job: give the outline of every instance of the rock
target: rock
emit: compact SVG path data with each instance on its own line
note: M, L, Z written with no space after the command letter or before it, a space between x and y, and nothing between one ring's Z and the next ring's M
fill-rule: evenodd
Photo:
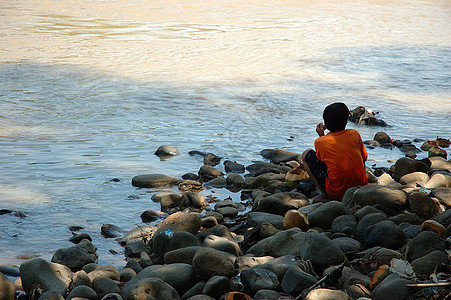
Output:
M148 241L152 237L154 233L157 229L157 227L150 225L145 225L137 227L136 227L127 233L123 238L119 240L119 244L124 245L131 241Z
M406 211L403 212L395 216L389 218L389 220L393 221L396 224L407 223L415 225L418 225L422 223L422 222L421 218L417 215L413 213Z
M204 165L216 166L216 165L220 163L221 158L218 156L212 153L206 153L204 156Z
M226 179L226 185L229 187L233 187L240 188L244 187L245 183L245 182L242 176L238 174L234 173L232 173L228 175Z
M179 212L173 214L169 216L163 221L158 224L158 228L154 234L154 236L161 232L165 232L169 229L172 231L185 231L190 233L196 235L201 227L201 218L199 214L193 213L189 213Z
M75 287L69 294L66 299L69 300L76 297L83 298L91 300L97 300L98 298L98 296L95 290L90 287L82 285Z
M198 282L184 294L182 295L181 299L192 299L197 296L204 296L209 298L207 299L214 299L209 296L205 295L201 295L206 284L206 282L205 281L201 281L199 282ZM206 299L200 298L204 300Z
M180 155L180 153L177 149L177 148L170 146L163 145L161 146L153 153L157 156L163 157L168 156L173 156Z
M422 276L428 276L436 270L436 274L446 270L450 265L450 261L447 255L443 251L437 250L427 254L422 257L415 259L411 264L416 274Z
M229 238L216 236L214 235L208 235L204 240L203 245L204 247L208 247L221 251L227 252L232 254L236 256L242 256L243 254L238 243L234 240Z
M295 255L299 252L299 247L303 244L306 238L306 234L297 228L294 228L278 232L274 236L260 241L249 249L245 254L253 254L256 256L260 256L269 255L275 257L279 257L285 255Z
M402 223L398 225L401 228L408 238L413 238L419 234L420 232L421 226L419 225L414 225L407 223Z
M101 232L104 237L107 238L114 238L122 235L122 231L121 228L115 225L109 224L102 224L101 228Z
M345 266L343 269L341 279L340 277L339 281L345 290L346 289L355 284L359 284L363 286L368 289L370 288L370 278L351 268ZM329 273L332 269L333 269L337 267L332 267L330 268L324 272L324 275Z
M381 186L388 186L396 189L400 189L403 187L402 184L399 183L395 181L394 180L389 174L385 173L381 175L377 181L377 184Z
M164 262L167 264L179 263L192 264L192 261L194 256L197 251L202 246L190 246L192 247L187 247L174 250L166 252L164 256Z
M110 293L106 295L100 300L123 300L123 298L120 294L116 293Z
M87 272L83 270L82 270L75 272L72 277L72 281L70 285L69 290L71 290L76 287L82 285L92 287L92 283L88 276Z
M118 270L112 265L108 265L104 266L100 266L94 270L88 273L88 276L91 281L98 277L105 277L114 280L119 281L120 279L120 275Z
M272 163L277 164L284 162L293 161L291 160L300 161L301 159L301 154L284 150L275 148L277 149L266 149L261 151L260 154L265 158L269 159Z
M18 277L20 276L19 268L16 266L15 265L3 264L4 265L0 265L0 273L7 276Z
M81 270L83 266L89 263L96 263L98 258L96 251L96 247L92 243L87 240L82 240L79 244L71 246L65 247L60 248L56 250L52 258L52 262L61 264L65 265L74 271Z
M162 212L153 210L146 210L148 211L144 211L140 216L143 223L150 223L158 220L162 218L164 218L168 216L167 213Z
M281 299L281 295L277 292L272 290L262 289L258 291L255 294L253 299L256 300L277 300Z
M218 223L217 219L213 216L209 216L201 219L202 223L202 227L205 228L211 228L217 225L218 225Z
M161 211L166 212L171 208L177 207L181 206L183 202L182 195L177 193L171 192L161 192L154 194L151 198L151 200L155 202L159 202L161 206Z
M222 177L224 175L221 171L217 169L212 166L208 165L204 165L199 169L198 174L200 178L203 182L211 180L218 177Z
M339 290L335 290L323 288L319 288L311 290L304 299L305 300L350 300L350 297L343 291Z
M391 143L391 139L389 135L384 132L377 132L374 137L373 139L381 144L387 144Z
M125 246L124 249L124 253L126 257L132 258L139 257L142 252L146 253L150 255L151 254L151 250L148 245L148 241L146 240L147 241L142 240L144 241L128 241Z
M409 196L409 203L412 211L420 217L426 220L431 218L440 213L440 206L438 202L433 200L432 198L425 194L420 192L412 192Z
M0 300L11 300L15 299L15 287L13 283L4 275L1 272L0 274Z
M291 267L296 266L300 268L305 272L315 274L312 265L307 261L300 259L294 255L286 255L271 259L264 263L254 266L254 268L261 268L266 269L274 273L278 278L280 283L283 279L287 270Z
M407 185L415 187L418 185L423 186L430 180L429 175L423 172L414 172L405 175L400 178L399 183L404 184L402 185Z
M80 242L84 239L86 239L92 242L92 239L88 233L79 233L81 234L76 234L72 236L69 240L71 242L75 244L81 243Z
M434 172L431 177L429 181L424 185L424 187L429 189L433 189L441 187L451 187L451 174L446 172L440 171L438 172Z
M446 227L451 224L451 209L449 209L437 215L433 218L432 219L438 222L444 226Z
M354 201L362 206L369 205L374 205L379 204L388 207L392 209L399 209L400 206L404 205L407 201L408 196L404 191L389 187L389 186L370 185L366 185L358 189L354 194Z
M355 217L359 219L361 219L365 216L369 214L376 213L380 213L386 215L382 211L372 206L365 206L357 210L354 214Z
M308 217L309 223L311 227L319 227L325 229L330 229L333 221L336 218L343 215L349 215L351 214L347 208L340 202L336 201L330 201L320 206L309 214Z
M429 165L423 161L416 160L409 158L404 157L397 160L394 167L394 171L393 176L395 180L399 182L400 178L405 175L410 173L417 172L421 172L428 173L430 169Z
M45 292L39 296L38 300L64 300L64 297L60 294L52 291L49 291Z
M209 180L210 179L206 179L203 181L208 181L204 184L206 187L213 188L224 188L228 185L227 184L226 178L221 177L217 177Z
M132 186L136 187L145 188L155 188L170 187L177 183L178 179L174 177L162 174L144 174L142 175L138 175L132 178Z
M310 204L304 195L294 195L300 198L294 198L288 193L277 193L272 195L264 197L258 202L256 211L277 214L283 216L291 209L296 209Z
M283 216L269 213L257 212L249 212L248 214L248 218L247 222L249 227L254 227L265 222L272 224L275 228L279 229L283 229L284 228L283 223Z
M291 266L286 272L283 278L281 285L283 292L291 295L296 296L300 294L303 290L308 288L317 282L318 280L316 277L303 271L297 266Z
M234 263L235 268L239 273L244 270L249 269L255 266L263 264L269 261L274 259L273 257L269 256L258 257L252 256L239 256L241 257L237 257Z
M188 232L182 231L171 231L169 228L167 231L156 234L152 239L152 249L156 257L163 259L165 254L170 251L182 248L193 246L202 246L196 236Z
M135 277L137 273L134 269L130 268L124 268L119 272L120 276L120 281L123 282L127 282L134 278Z
M385 278L382 282L377 285L373 292L372 297L373 300L399 299L406 299L414 293L415 293L415 290L406 286L406 284L413 283L412 281L402 278L398 274L392 273Z
M230 281L227 277L221 276L212 276L206 283L203 289L202 294L208 295L215 299L219 299L221 295L225 294L225 293L229 292L230 288Z
M247 290L251 291L252 294L255 294L259 290L263 289L276 290L279 284L279 281L276 275L272 272L266 269L256 268L252 268L247 270L243 270L240 275L241 281Z
M403 256L400 252L393 250L385 248L377 247L376 247L369 249L369 250L365 256L365 259L376 262L378 267L385 264L389 266L392 259L396 258L397 259L403 258Z
M420 231L432 231L438 234L440 237L445 238L447 237L447 229L441 224L434 220L427 220L421 224Z
M347 235L348 236L354 236L357 226L357 222L354 216L352 215L343 215L336 217L333 221L331 225L332 232L337 233L343 233Z
M198 181L197 180L198 176L194 174L195 175L194 178L196 179L184 179L188 176L185 174L185 178L182 177L183 180L178 184L178 188L182 193L193 192L199 192L203 190L203 184ZM188 177L191 178L193 177Z
M289 210L285 215L283 221L285 230L286 229L288 229L296 227L301 229L301 230L305 232L309 229L309 223L308 218L297 210Z
M226 206L228 207L220 207L214 210L219 213L225 217L234 217L238 215L238 209L234 207Z
M348 237L338 237L340 238L336 238L332 239L332 241L335 245L339 247L344 254L352 254L356 253L360 251L361 245L358 241L352 238Z
M205 217L209 217L212 216L217 219L218 224L222 223L223 222L224 216L219 213L218 213L214 211L208 211L205 213Z
M64 265L56 263L50 263L41 258L33 258L22 263L19 268L22 281L22 287L27 294L29 293L38 286L44 291L53 291L65 296L65 293L72 279L72 273L70 269Z
M124 300L156 299L159 300L179 300L180 296L174 288L164 281L158 278L148 277L150 278L144 278L131 284L130 284L133 280L127 283L124 287L122 293L124 296Z
M423 231L414 238L407 242L407 256L409 260L414 260L430 253L436 250L444 251L446 246L446 241L434 232L427 231Z
M446 159L442 157L437 156L435 157L430 157L429 160L431 163L431 169L443 169L451 171L451 161L447 161Z
M197 282L195 274L191 265L180 263L173 263L175 264L163 265L153 265L144 269L131 280L124 285L122 292L125 300L130 299L131 292L144 281L145 281L151 278L157 278L162 280L175 289L177 293L182 295L192 287Z
M149 266L153 265L153 263L149 256L146 252L142 252L140 253L139 262L140 266L144 269L148 267Z
M406 242L407 237L400 227L393 222L388 220L384 220L366 228L364 232L364 242L366 247L370 247L379 246L386 248L393 249L398 249L402 247Z
M120 294L122 292L121 291L116 281L106 277L96 277L92 282L93 288L96 292L99 298L101 299L106 295L109 293L116 293Z
M328 267L334 265L338 265L346 261L346 257L338 246L337 246L328 238L323 235L315 233L306 233L306 237L303 244L299 248L299 256L306 260L310 260L315 270L322 271Z
M245 171L245 166L240 164L239 163L226 160L227 161L224 161L225 172L230 173L244 173Z
M220 276L224 276L230 278L234 276L235 272L233 264L228 258L219 251L213 248L203 247L198 250L195 255L192 262L193 268L198 277L202 280L207 280L212 277L217 275Z
M449 208L450 206L451 208L451 187L445 188L447 187L440 187L436 189L434 193L435 197L439 200L439 202Z

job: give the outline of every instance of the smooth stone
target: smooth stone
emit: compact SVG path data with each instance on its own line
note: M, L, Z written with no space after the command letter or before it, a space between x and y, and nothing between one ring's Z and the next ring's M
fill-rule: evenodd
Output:
M236 256L242 256L243 254L238 243L234 240L229 238L216 236L217 235L209 235L204 239L203 244L204 247L208 247L221 251L227 252L232 254Z
M406 242L407 238L405 234L400 227L393 222L388 220L385 220L370 226L365 229L364 236L364 243L366 247L370 247L379 246L395 250L401 248Z
M432 164L431 167L431 169L445 169L451 171L451 161L449 161L442 157L436 156L434 157L432 157L428 158Z
M145 188L155 188L170 187L177 183L179 181L177 178L170 176L162 174L141 174L143 175L138 175L132 178L132 186L136 187Z
M140 253L139 262L139 263L143 270L144 269L152 265L153 265L153 263L149 256L146 252L142 252Z
M392 273L386 277L383 281L376 286L373 292L372 297L373 300L401 299L406 299L410 296L417 291L412 288L407 287L406 284L413 283L411 280L405 279L394 273Z
M124 299L129 299L132 291L134 289L144 281L152 278L156 278L160 279L175 289L178 295L182 295L192 287L197 282L196 275L191 265L180 263L173 263L175 264L163 265L153 265L144 269L131 280L125 284L122 290L122 294L124 295Z
M322 234L314 233L306 233L306 237L299 249L299 256L306 260L310 260L312 264L315 269L321 271L325 269L330 266L338 265L348 260L346 258L341 249L328 238Z
M344 215L350 215L351 213L342 203L338 201L330 201L323 204L316 209L311 212L308 216L310 227L319 227L325 229L330 229L333 222L337 217Z
M430 169L430 165L427 164L423 161L421 161L405 157L404 157L397 160L394 166L394 170L393 177L395 181L399 182L400 178L405 175L410 173L417 172L421 172L428 173Z
M248 226L253 227L257 226L262 223L267 222L273 225L275 228L280 229L284 229L283 222L283 216L270 213L258 212L249 212L247 221Z
M165 212L169 209L171 208L178 207L183 203L182 195L178 193L172 192L161 192L154 194L151 198L152 201L160 203L161 209L161 210Z
M139 257L141 253L145 252L149 254L151 254L151 250L148 245L146 240L142 240L144 241L129 241L125 244L124 251L125 256L131 258Z
M267 162L257 162L246 166L246 169L249 173L254 174L263 169L270 169L268 168L278 169L279 166L275 164Z
M219 213L225 217L234 217L238 215L238 209L234 207L221 207L214 210Z
M370 279L368 276L364 275L357 271L349 267L345 266L342 271L342 275L339 280L339 281L345 290L346 289L355 284L360 284L364 286L365 288L369 289L370 287ZM328 274L328 270L326 270L323 275ZM332 267L328 269L333 269L337 267Z
M72 281L70 285L70 290L78 286L83 285L87 286L92 287L92 283L86 271L82 270L75 272L72 277Z
M201 194L197 192L188 192L183 195L183 204L191 207L198 208L203 208L207 206L208 206L208 203L206 201L205 197Z
M22 263L19 268L22 281L22 286L25 292L28 294L34 289L39 286L44 291L53 291L65 296L65 293L72 279L72 272L67 266L56 263L48 262L41 258L33 258Z
M220 177L221 177L224 175L220 170L215 168L215 167L208 165L204 165L199 169L198 174L201 181L208 181L215 178Z
M123 300L123 298L120 294L116 293L110 293L106 295L100 300Z
M304 299L305 300L350 300L350 298L344 291L338 290L334 290L323 288L319 288L311 290Z
M410 185L414 186L418 185L423 186L430 180L429 175L423 172L414 172L405 175L400 178L399 183L400 183L404 185Z
M287 270L291 267L296 266L300 268L305 272L314 274L314 271L310 263L304 260L298 258L294 255L283 255L285 256L278 257L270 260L262 264L259 264L253 268L261 268L266 269L274 273L278 278L281 283L284 277Z
M182 295L181 299L192 299L191 297L199 296L201 295L206 284L206 282L204 281L200 281L198 282L184 294ZM212 297L205 295L204 295L202 295L210 298Z
M191 297L185 300L215 300L215 299L207 295L205 295L199 294L201 295L196 295Z
M434 220L427 220L421 224L420 232L421 231L432 231L436 233L443 238L446 238L447 236L447 229L441 224Z
M444 226L446 227L450 225L451 223L451 209L448 209L443 212L439 214L432 218L432 220L434 220L438 222Z
M97 300L98 298L98 296L95 290L90 287L82 285L81 285L79 286L78 286L73 289L72 290L67 297L66 300L71 300L71 299L76 297L85 298L91 300Z
M240 175L235 173L230 173L226 178L226 185L229 187L235 187L240 188L244 187L245 183L245 182L244 178Z
M309 203L307 199L304 195L300 194L293 195L288 193L278 193L264 197L258 201L257 207L256 211L275 214L283 216L290 210L299 208L308 205Z
M209 217L211 216L215 217L218 223L219 224L223 222L224 218L224 216L219 213L216 212L212 210L205 212L205 217Z
M241 281L247 290L251 291L252 295L253 294L262 289L276 290L279 285L279 281L277 276L272 272L266 269L258 268L250 268L252 269L242 270L240 277Z
M92 242L92 239L88 233L80 233L72 236L69 240L71 242L75 244L81 243L80 242L84 239L86 239Z
M420 233L421 225L415 225L407 223L403 223L399 224L400 229L401 228L408 238L412 239Z
M92 282L95 278L100 277L104 277L109 278L113 280L119 281L120 279L120 275L118 270L112 265L108 265L104 266L100 266L94 270L88 273L88 277Z
M437 250L427 254L422 257L413 260L411 264L415 272L415 274L423 276L428 276L434 272L439 273L446 270L450 265L450 260L444 251Z
M374 205L379 204L393 209L397 209L406 203L408 198L407 193L401 190L387 186L371 185L367 185L362 187L355 191L353 199L356 203L362 206L369 205Z
M223 164L224 164L225 172L230 173L244 173L245 171L245 166L236 162L234 162L226 160Z
M101 229L101 234L106 238L114 238L122 235L122 231L121 228L115 225L109 224L102 224Z
M218 156L212 153L206 153L204 156L204 165L205 165L215 166L220 163L221 158Z
M170 251L182 248L193 246L202 246L196 236L188 232L182 231L169 231L159 233L155 235L152 240L152 249L155 256L163 260L165 254Z
M220 276L224 276L230 278L235 275L235 271L233 263L220 251L215 249L206 247L201 247L203 248L198 249L193 259L192 264L194 271L198 277L202 280L207 280L212 277L217 275Z
M121 290L118 285L117 281L114 280L106 277L96 277L96 278L92 280L92 285L97 294L100 299L102 298L109 293L121 293Z
M96 251L96 247L92 243L87 240L82 240L79 244L71 246L65 247L60 248L56 250L51 260L52 262L61 264L65 265L74 271L81 270L83 266L89 263L97 263L98 257Z
M202 231L200 231L197 235L197 236L203 243L203 241L207 236L212 235L229 238L233 238L233 236L229 229L224 225L220 224Z
M123 238L118 241L119 244L124 245L131 241L148 241L153 235L157 228L156 226L148 225L143 225L134 228L127 233Z
M202 294L204 294L210 296L215 299L219 299L220 296L230 291L230 281L227 277L221 276L212 276L206 283L203 289Z
M129 281L135 277L137 273L134 269L130 268L125 268L119 271L120 277L120 281L123 282L127 282Z
M417 214L409 212L410 211L405 211L397 215L391 217L388 219L392 221L396 224L407 223L415 225L418 225L422 223L422 221L420 217Z
M203 186L201 182L197 181L197 178L198 176L194 174L195 175L195 179L184 179L188 176L185 176L185 178L182 177L183 180L178 184L178 188L182 193L193 192L199 192L203 190Z
M280 162L297 161L301 161L301 154L276 148L274 149L265 149L260 152L261 155L265 158L269 159L272 163L277 164L282 163Z
M15 287L13 283L4 275L1 272L0 274L0 300L11 300L15 299Z
M386 186L391 187L396 189L400 189L404 186L403 185L395 181L389 174L385 173L378 178L377 183L380 186Z
M142 213L140 216L143 223L150 223L159 220L159 219L167 217L169 215L166 213L154 210L147 210L143 212Z
M281 299L281 295L277 292L273 290L263 289L260 290L255 293L253 300L277 300Z
M206 187L213 188L224 188L227 186L227 182L226 178L220 177L216 177L218 178L208 179L207 179L203 181L209 180L204 184Z
M314 284L319 280L314 276L301 270L298 266L293 266L288 268L283 278L281 285L283 292L294 296L300 294L303 290L308 288Z
M197 251L202 246L190 246L192 247L187 247L174 250L166 252L164 256L164 262L167 264L177 263L181 263L192 264L192 261L194 256Z
M384 214L382 211L372 206L368 206L368 205L357 210L354 214L355 217L359 219L361 219L367 215L374 213L380 213Z
M299 249L306 239L306 234L297 228L292 228L287 230L278 232L273 236L266 239L260 241L253 246L247 250L246 254L252 254L256 256L263 256L267 255L275 257L278 257L286 255L295 255L299 253Z
M434 189L441 187L451 187L451 174L447 172L441 171L437 171L439 172L434 172L430 179L424 186L425 188Z
M333 243L340 248L342 252L346 255L347 254L351 254L356 253L360 251L361 246L360 242L352 238L348 237L339 237L337 238L332 239Z
M211 228L217 225L218 225L218 220L213 216L209 216L201 219L202 223L202 227L205 228Z
M293 228L295 227L299 228L303 231L307 231L309 228L309 222L307 216L301 213L297 210L290 210L285 214L284 219L284 228L287 229Z
M439 202L449 208L450 206L451 208L451 187L438 187L434 192L435 197L439 200Z
M423 193L419 192L414 192L409 195L409 203L412 211L420 217L425 220L430 219L436 215L440 213L440 205L438 201L436 201L427 195Z
M0 264L0 273L7 276L18 277L20 276L19 268L17 266L13 265L6 264L2 264L1 266Z
M373 139L381 144L386 144L391 143L391 139L389 135L387 133L383 132L377 132L374 137Z
M445 251L446 245L446 240L442 238L434 232L424 231L419 233L416 237L408 241L407 246L407 256L409 260L414 260L418 258L422 257L436 250Z
M356 233L355 237L358 241L362 242L364 241L365 231L368 227L380 222L388 219L386 215L382 213L373 213L364 216L357 225L356 229Z
M158 224L158 228L154 234L155 237L158 233L167 231L169 229L174 232L177 231L185 231L190 233L196 235L201 227L201 218L199 214L195 213L189 213L179 212L170 215L164 220Z
M255 266L267 263L269 261L274 259L274 257L268 256L257 257L255 256L239 256L241 257L237 257L234 263L235 268L239 273L244 270L249 269Z
M355 233L357 226L357 222L354 216L352 215L342 215L337 217L336 217L333 221L331 225L332 232L337 233L343 233L347 235L348 236L353 236Z
M158 148L154 153L156 156L163 156L161 157L168 156L173 156L180 155L180 152L175 147L164 145L163 145L159 147Z
M64 300L64 297L60 294L52 291L49 291L45 292L39 296L38 300Z
M400 252L390 249L378 247L370 248L366 256L364 257L369 261L374 261L376 262L378 267L385 264L390 265L391 260L395 258L398 259L403 258L403 256Z
M182 179L185 180L197 180L195 181L199 180L199 178L198 174L193 173L189 172L190 173L186 173L182 175Z
M144 299L171 300L179 300L180 297L176 290L170 285L164 281L159 278L150 277L146 278L142 278L141 280L131 283L133 280L127 283L124 287L122 291L125 300L140 300Z

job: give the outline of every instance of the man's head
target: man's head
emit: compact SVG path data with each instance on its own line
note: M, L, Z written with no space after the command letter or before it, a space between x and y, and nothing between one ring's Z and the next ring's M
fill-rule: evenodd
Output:
M344 103L338 102L328 105L324 110L323 115L324 123L327 129L331 132L343 130L345 129L348 120L349 114L349 109Z

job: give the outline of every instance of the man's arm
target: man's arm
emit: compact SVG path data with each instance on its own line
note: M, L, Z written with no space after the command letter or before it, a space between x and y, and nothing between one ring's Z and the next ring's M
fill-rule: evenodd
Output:
M320 137L325 135L325 130L327 129L325 125L322 122L320 123L316 126L316 131Z

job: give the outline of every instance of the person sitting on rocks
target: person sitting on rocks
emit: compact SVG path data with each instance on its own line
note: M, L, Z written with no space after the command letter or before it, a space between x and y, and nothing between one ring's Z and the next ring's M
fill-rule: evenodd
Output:
M312 180L322 193L313 198L313 202L325 202L333 200L341 200L346 191L350 188L367 184L367 179L365 167L365 162L367 159L367 152L359 133L353 129L345 129L347 124L349 113L350 113L348 108L344 103L339 102L328 105L324 110L323 115L324 124L320 122L315 129L320 137L316 139L314 143L315 150L309 149L303 152L302 157L303 165ZM329 130L329 133L325 134L325 129Z

